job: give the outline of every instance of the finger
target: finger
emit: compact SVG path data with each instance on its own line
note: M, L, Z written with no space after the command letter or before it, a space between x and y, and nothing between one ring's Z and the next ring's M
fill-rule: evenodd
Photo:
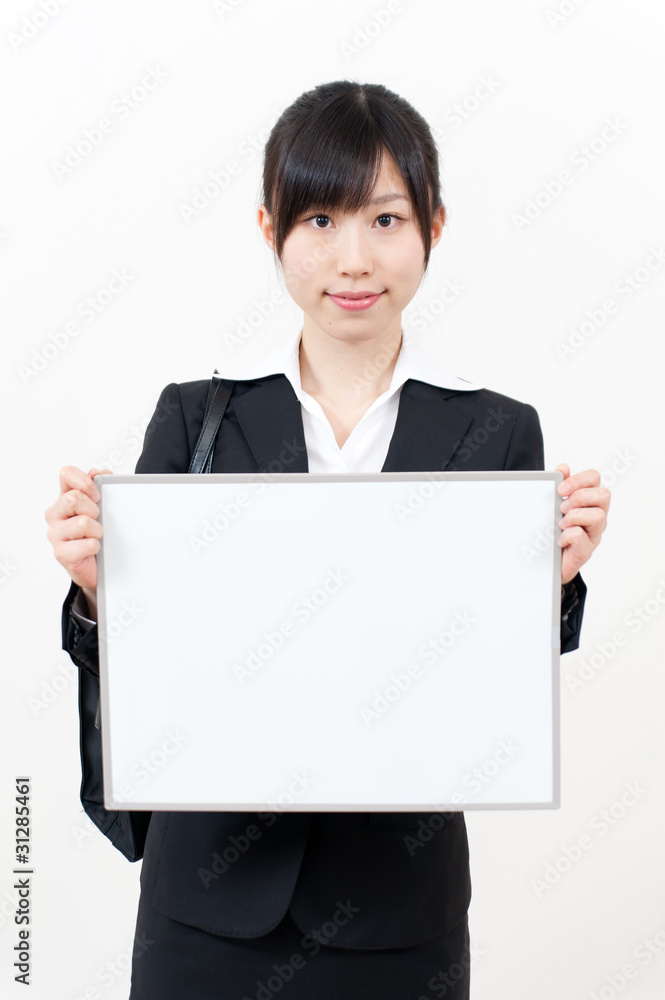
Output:
M45 511L45 519L50 524L80 515L87 515L92 518L97 518L99 514L99 506L87 494L78 489L71 489L61 495L57 501Z
M558 523L564 532L568 527L579 526L585 529L594 546L598 544L601 536L606 527L606 517L604 511L596 507L578 508L568 512Z
M54 544L54 554L57 561L67 569L74 568L98 553L100 548L100 539L87 537L78 539L60 541Z
M61 495L72 489L77 489L87 494L94 500L99 500L99 492L90 474L75 466L65 466L60 471L60 489Z
M562 495L566 495L570 492L566 487L567 480L570 475L570 469L568 465L564 463L561 463L556 466L554 471L560 471L563 475L563 479L558 488L558 492Z
M595 546L587 533L583 527L577 525L573 525L564 529L558 539L558 543L561 548L566 550L570 549L580 561L580 564L586 561L592 553Z
M50 541L55 545L60 542L90 537L90 538L101 539L103 532L102 525L95 519L83 514L55 521L50 526L47 532Z
M559 487L559 492L569 494L580 488L592 487L596 487L600 486L600 471L593 469L587 469L569 476Z
M587 506L592 507L600 507L607 513L611 497L610 491L604 487L588 487L586 488L579 488L572 493L568 498L563 500L559 507L563 513L571 509Z

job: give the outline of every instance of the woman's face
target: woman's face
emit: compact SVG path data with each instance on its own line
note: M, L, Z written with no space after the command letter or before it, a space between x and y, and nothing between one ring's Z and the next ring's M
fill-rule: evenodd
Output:
M328 336L341 341L398 341L401 333L401 314L418 289L423 276L424 249L414 212L403 181L391 157L386 154L372 197L373 204L352 214L315 208L297 221L284 242L282 261L285 284L291 296L304 313L303 336ZM273 249L271 220L263 205L259 208L258 221L267 244ZM345 295L359 292L373 293L373 298L359 308L344 307ZM444 211L442 207L432 222L432 248L440 241L444 222Z

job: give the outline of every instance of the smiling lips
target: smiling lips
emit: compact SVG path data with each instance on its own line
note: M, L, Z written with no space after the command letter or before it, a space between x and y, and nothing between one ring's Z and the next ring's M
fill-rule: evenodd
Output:
M359 292L348 292L337 294L327 293L333 302L346 310L355 311L362 310L368 308L378 301L383 292L375 293L368 291L361 291Z

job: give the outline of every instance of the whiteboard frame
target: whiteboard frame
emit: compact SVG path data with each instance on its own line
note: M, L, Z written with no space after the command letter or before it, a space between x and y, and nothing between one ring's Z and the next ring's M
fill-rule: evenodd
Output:
M439 472L401 472L354 474L320 473L252 473L96 475L94 479L101 495L99 521L104 526L104 497L108 487L144 484L232 484L265 483L390 482L416 485L438 481L514 482L549 481L553 486L551 537L542 557L552 560L552 650L551 673L552 793L548 800L511 802L435 801L405 804L391 803L321 803L306 801L280 802L275 809L275 800L229 803L160 801L127 799L114 787L112 742L125 736L115 725L110 713L109 644L107 634L109 624L104 536L98 555L98 613L102 747L104 766L104 804L107 809L190 811L253 811L257 810L322 812L331 811L358 812L384 812L457 811L499 809L558 809L561 803L560 718L560 624L561 602L561 547L557 544L562 530L558 527L560 498L556 488L563 480L562 472L528 471ZM234 564L234 575L243 569ZM189 613L196 614L194 603Z

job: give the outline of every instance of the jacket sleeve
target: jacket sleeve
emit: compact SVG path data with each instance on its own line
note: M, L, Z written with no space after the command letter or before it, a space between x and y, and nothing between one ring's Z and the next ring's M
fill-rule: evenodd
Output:
M507 470L544 470L544 454L543 437L538 414L534 407L525 403L518 412L510 439L504 467ZM561 588L561 622L560 637L562 654L578 649L587 587L579 572L574 578Z
M86 815L129 861L142 859L151 811L107 810L103 803L102 742L100 704L98 630L96 622L86 628L72 611L72 606L80 595L80 588L72 582L62 608L62 646L78 668L79 693L80 752L82 776L80 798ZM150 473L186 472L189 464L189 442L177 384L172 383L162 391L152 418L146 430L143 449L134 472Z

